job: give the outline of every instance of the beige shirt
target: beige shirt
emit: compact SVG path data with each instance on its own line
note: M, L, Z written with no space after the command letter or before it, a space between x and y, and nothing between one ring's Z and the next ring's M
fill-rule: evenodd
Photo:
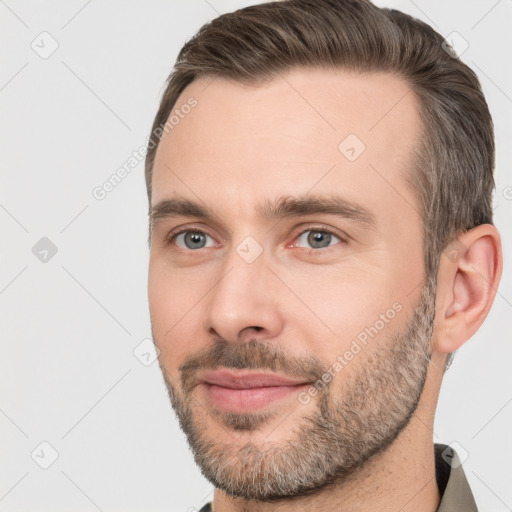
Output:
M457 453L451 447L441 444L434 444L435 458L436 478L441 500L437 512L478 512L476 504ZM213 512L213 505L211 501L202 507L199 512Z

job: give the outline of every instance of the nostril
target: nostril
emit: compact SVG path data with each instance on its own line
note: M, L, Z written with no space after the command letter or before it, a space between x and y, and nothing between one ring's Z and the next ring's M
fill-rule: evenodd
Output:
M258 332L258 333L264 330L264 327L260 326L247 326L240 331L240 335L242 335L246 333L246 331L252 332L250 331Z

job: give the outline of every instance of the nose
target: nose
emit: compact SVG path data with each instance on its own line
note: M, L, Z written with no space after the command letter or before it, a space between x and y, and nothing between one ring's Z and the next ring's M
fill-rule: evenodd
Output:
M280 301L278 282L275 276L268 268L264 254L260 255L257 260L250 263L245 262L234 249L223 267L223 271L210 294L204 326L212 337L219 337L229 342L242 342L251 339L264 339L277 337L282 331L284 323Z

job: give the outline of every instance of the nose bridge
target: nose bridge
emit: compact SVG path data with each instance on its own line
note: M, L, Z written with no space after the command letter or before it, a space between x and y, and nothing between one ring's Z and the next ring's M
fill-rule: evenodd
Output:
M277 297L274 293L269 293L269 280L273 277L267 266L267 262L261 246L254 240L249 237L230 249L219 277L209 295L209 306L205 325L210 332L214 330L219 336L229 341L234 341L238 340L242 331L248 327L257 328L261 336L270 337L276 336L282 327L282 320Z

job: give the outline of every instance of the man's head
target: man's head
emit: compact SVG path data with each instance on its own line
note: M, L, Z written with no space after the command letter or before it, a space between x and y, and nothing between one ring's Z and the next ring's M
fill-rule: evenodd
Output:
M474 73L443 49L443 39L428 27L396 11L380 10L366 1L281 2L250 7L214 20L182 49L155 120L146 163L146 176L151 207L149 295L153 334L172 403L202 471L219 488L246 499L277 500L310 493L349 475L394 443L407 428L415 432L433 420L435 403L447 355L464 343L485 319L500 275L499 238L491 224L494 153L491 118ZM240 387L257 372L286 377L295 385L242 393L223 384L230 380ZM420 410L421 422L412 422Z
M174 122L167 123L179 96L190 83L200 77L221 77L243 83L257 84L279 77L288 70L299 67L343 69L362 73L384 71L402 79L407 86L406 94L411 94L417 98L422 124L406 176L415 194L415 206L421 214L424 232L425 262L427 273L435 273L441 251L457 233L485 223L492 223L492 204L494 157L494 141L492 120L477 78L473 71L453 55L443 38L429 26L399 11L378 8L366 0L295 0L268 3L248 7L219 17L203 27L182 49L170 77L152 128L145 169L148 196L151 200L153 164L162 132L174 128Z

